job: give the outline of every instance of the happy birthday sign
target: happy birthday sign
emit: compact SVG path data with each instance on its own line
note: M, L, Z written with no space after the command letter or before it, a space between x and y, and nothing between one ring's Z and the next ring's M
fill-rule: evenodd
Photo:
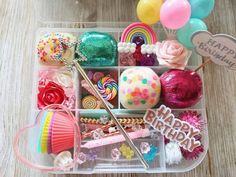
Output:
M235 70L236 70L236 39L233 37L225 34L221 34L213 35L210 33L206 31L200 31L196 33L195 33L192 38L192 43L193 43L198 54L199 54L204 57L210 57L211 60L215 63L219 65L225 66L230 69Z
M167 138L178 143L180 147L182 147L186 150L190 151L191 152L197 147L201 145L200 141L198 141L194 138L195 136L200 134L200 130L197 129L188 123L189 122L182 121L178 119L171 113L171 109L165 106L166 105L161 105L156 111L149 109L146 113L144 117L144 121L148 124Z

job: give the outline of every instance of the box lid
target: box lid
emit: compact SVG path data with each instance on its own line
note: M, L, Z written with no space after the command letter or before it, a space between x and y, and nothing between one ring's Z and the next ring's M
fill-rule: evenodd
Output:
M35 0L34 3L35 11L37 15L38 20L42 23L79 23L84 22L82 23L93 22L128 22L137 21L136 13L136 9L137 1L117 0ZM122 8L126 8L130 9L125 11L129 13L124 14ZM106 14L115 14L109 16Z

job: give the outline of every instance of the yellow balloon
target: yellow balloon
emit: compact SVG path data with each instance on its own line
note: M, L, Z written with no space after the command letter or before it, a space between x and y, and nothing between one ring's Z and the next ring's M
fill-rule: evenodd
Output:
M137 6L137 15L140 21L147 24L153 24L157 23L160 19L160 10L163 3L163 0L140 0Z

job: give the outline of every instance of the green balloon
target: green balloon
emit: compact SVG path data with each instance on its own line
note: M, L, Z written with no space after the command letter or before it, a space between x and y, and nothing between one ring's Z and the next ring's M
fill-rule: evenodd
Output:
M191 18L189 22L182 28L177 31L177 37L178 41L186 47L188 48L192 48L195 46L192 43L192 38L193 34L199 31L207 31L207 26L202 20L194 18Z

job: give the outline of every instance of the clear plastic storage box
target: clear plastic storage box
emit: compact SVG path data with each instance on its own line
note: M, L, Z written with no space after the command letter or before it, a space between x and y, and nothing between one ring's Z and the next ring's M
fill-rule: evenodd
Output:
M115 0L66 0L36 0L34 2L40 28L36 31L36 46L40 37L46 33L51 32L63 32L70 33L77 37L81 36L84 32L93 31L97 31L109 33L118 41L124 28L134 21L138 21L136 18L136 5L137 1ZM196 111L201 114L205 123L201 141L204 147L204 151L197 159L191 160L182 160L181 164L173 165L168 165L165 161L164 137L159 134L155 136L134 140L135 145L139 148L140 143L144 141L154 145L158 148L158 154L153 163L151 163L149 169L145 169L136 156L132 160L120 159L114 162L110 155L110 150L122 143L105 146L96 149L97 156L96 160L82 164L78 164L69 171L54 171L51 173L76 174L113 173L161 173L186 172L198 166L204 158L207 152L208 146L208 137L206 113L204 91L203 96L200 102L193 107L185 109L172 109L173 113L177 114L186 110L191 110ZM28 155L33 163L49 166L53 166L53 159L52 155L38 153L36 148L38 139L39 129L37 125L34 129L29 130L27 143L23 145L28 151ZM81 97L83 90L80 84L81 76L76 70L73 73L76 101L75 107L71 110L77 119L88 116L95 117L107 114L105 110L93 110L83 109L81 105ZM33 123L39 111L37 107L37 101L38 71L46 67L39 64L36 49L34 59L35 63L34 70L33 93L31 103L31 117L30 122ZM120 103L119 93L117 100L115 100L113 112L119 117L126 116L143 117L145 110L128 110L123 108ZM112 71L116 73L118 77L128 67L120 66L118 62L117 66L104 68L100 67L93 68L85 67L85 70L95 70ZM194 51L188 63L187 69L195 69L202 62L201 58ZM161 25L155 25L154 28L160 41L166 37ZM159 76L168 69L162 66L151 67ZM46 68L56 72L61 68L56 67ZM81 151L86 153L87 149L81 148ZM203 74L200 70L200 74L203 80ZM154 108L157 108L162 104L160 103ZM111 17L105 14L113 14ZM125 10L128 14L123 14ZM119 13L119 17L114 15ZM84 21L88 18L89 22Z

